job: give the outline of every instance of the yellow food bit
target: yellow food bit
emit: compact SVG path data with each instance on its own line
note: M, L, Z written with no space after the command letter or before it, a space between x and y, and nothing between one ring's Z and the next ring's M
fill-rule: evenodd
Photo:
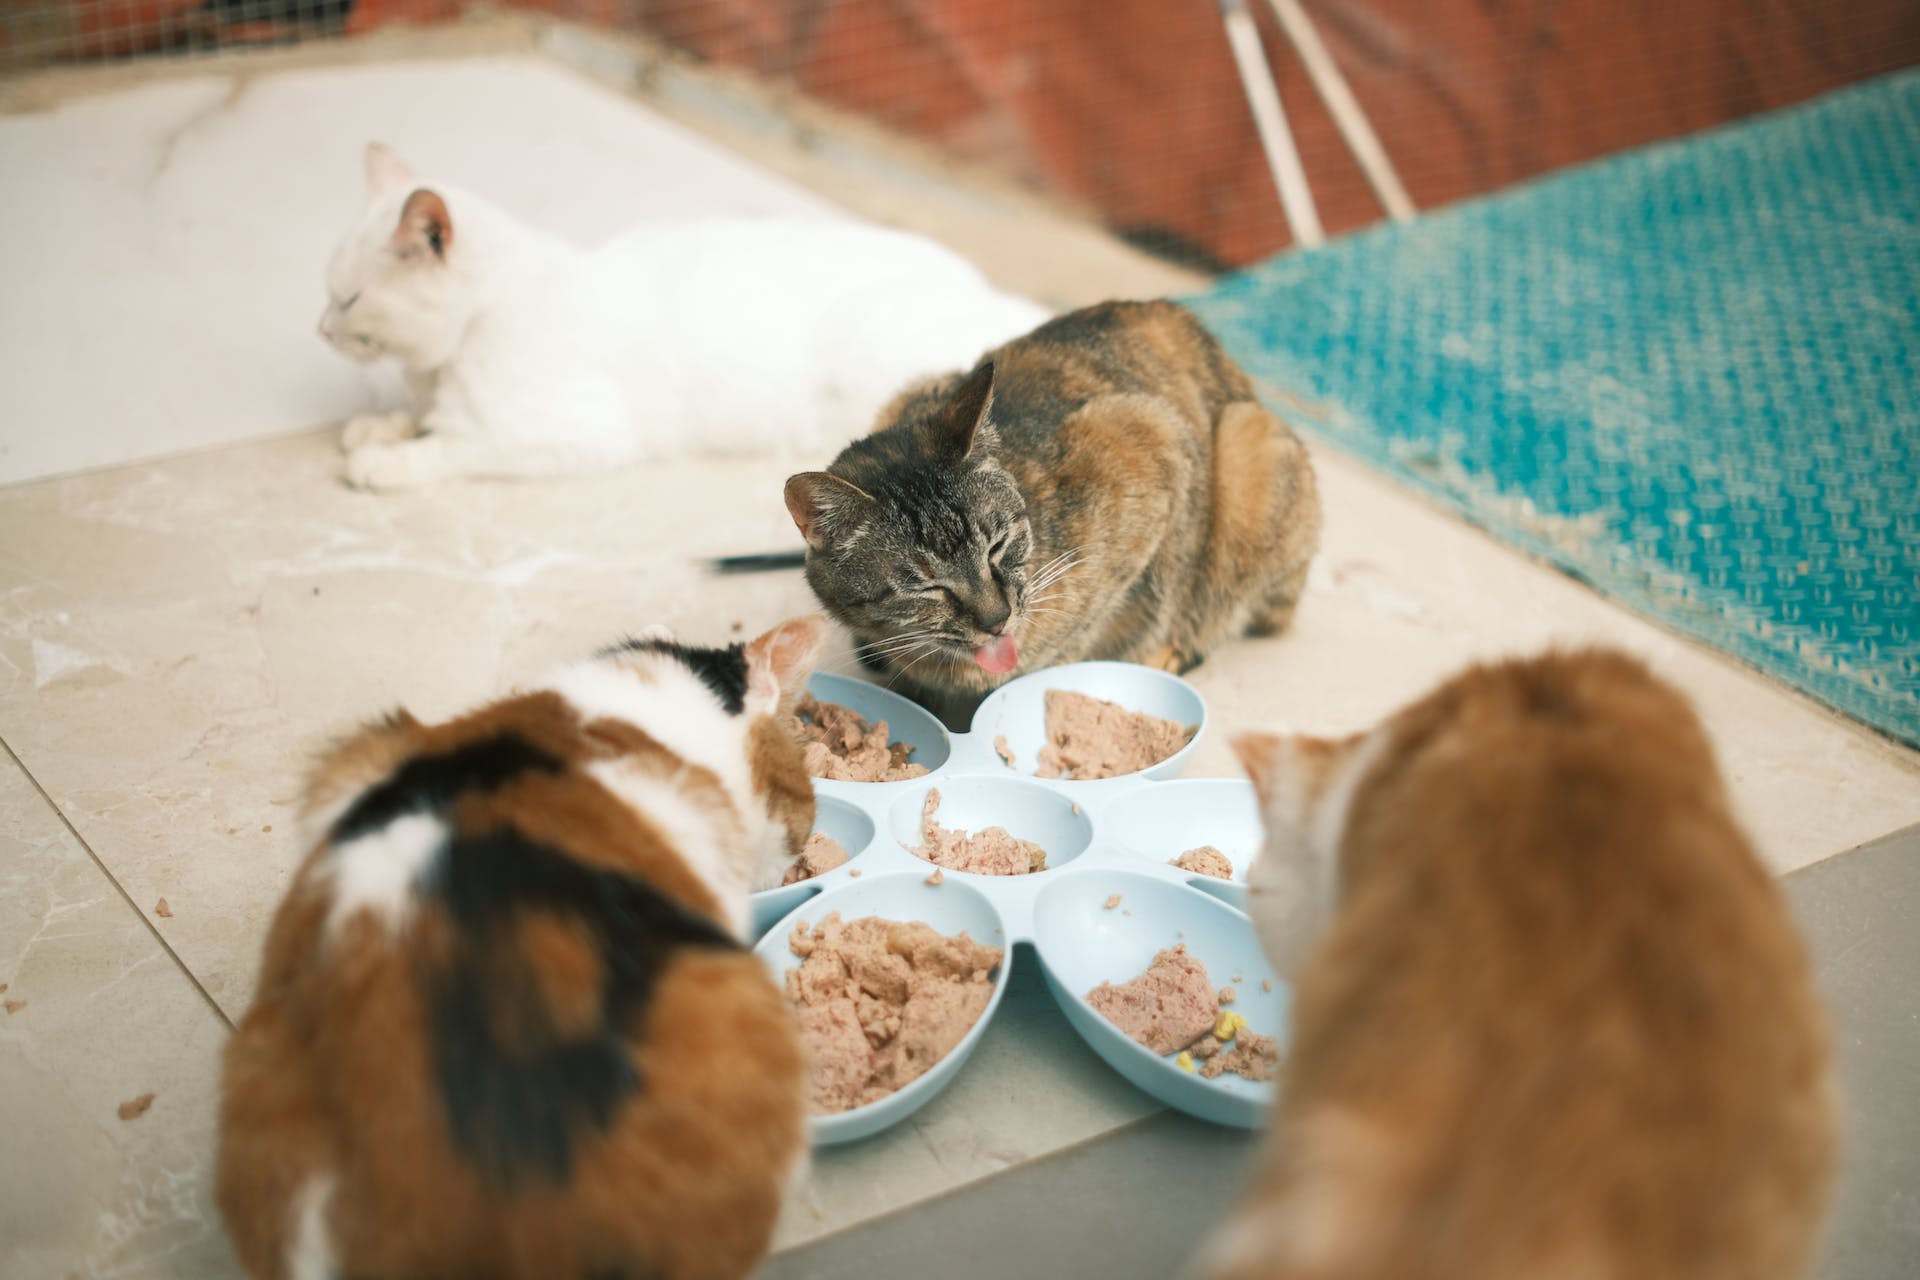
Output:
M1196 1070L1195 1063L1191 1053L1183 1050L1174 1060L1174 1065L1180 1069L1191 1073Z
M1213 1028L1213 1035L1217 1040L1226 1041L1234 1038L1239 1030L1247 1025L1245 1017L1235 1012L1223 1009L1219 1013Z

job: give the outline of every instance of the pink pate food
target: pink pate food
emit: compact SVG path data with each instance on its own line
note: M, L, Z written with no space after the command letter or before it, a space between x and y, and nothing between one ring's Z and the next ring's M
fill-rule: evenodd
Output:
M1147 970L1125 984L1102 983L1085 996L1089 1004L1130 1037L1160 1056L1175 1053L1206 1033L1210 1035L1217 1013L1216 991L1203 965L1181 943L1157 952Z
M1232 878L1232 865L1229 859L1213 845L1203 845L1183 852L1177 858L1169 860L1171 866L1194 873L1227 880Z
M942 797L936 787L929 791L923 806L921 843L910 851L944 869L988 875L1021 875L1046 869L1046 853L1039 845L1014 836L1003 827L995 826L973 833L946 828L934 819Z
M825 873L847 863L850 856L844 847L824 833L815 832L810 837L797 860L788 868L781 882L783 886L795 884Z
M1119 776L1149 768L1181 750L1194 737L1194 728L1135 711L1078 692L1056 689L1045 691L1046 743L1041 749L1037 777L1088 780Z
M965 932L944 936L926 924L867 917L843 922L836 911L811 928L803 921L793 929L788 945L804 961L786 974L786 995L798 1012L803 1041L810 1060L811 1111L815 1114L835 1114L877 1101L923 1075L951 1051L979 1019L993 992L992 974L1002 961L1004 951L972 941Z
M1222 1018L1235 998L1233 988L1214 989L1203 964L1187 952L1183 943L1158 952L1145 972L1124 984L1103 983L1087 994L1088 1003L1126 1034L1160 1056L1185 1051L1190 1054L1200 1075L1210 1079L1231 1073L1256 1082L1271 1079L1281 1062L1275 1038L1248 1030L1244 1018Z
M870 722L849 708L803 695L795 706L793 724L804 745L806 767L812 776L833 780L861 782L891 782L926 775L926 767L908 762L913 749L907 742L889 745L890 729L887 721Z

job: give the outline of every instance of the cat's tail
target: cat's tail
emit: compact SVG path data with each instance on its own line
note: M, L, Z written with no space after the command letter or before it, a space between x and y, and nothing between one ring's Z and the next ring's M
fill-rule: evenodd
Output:
M742 574L799 568L805 566L806 556L804 551L794 551L748 554L711 558L704 561L705 566L712 572L722 575Z

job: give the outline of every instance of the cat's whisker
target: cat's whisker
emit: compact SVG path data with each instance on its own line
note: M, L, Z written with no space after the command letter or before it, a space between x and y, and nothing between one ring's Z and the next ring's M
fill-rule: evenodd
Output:
M889 681L887 687L891 689L894 682L907 674L913 667L939 651L940 646L936 644L929 646L926 652L922 653L906 666L898 670Z
M884 655L891 661L897 661L927 649L937 647L938 641L934 640L924 640L915 644L896 649Z
M1036 580L1057 576L1063 571L1062 562L1078 556L1084 550L1084 546L1075 546L1062 552L1051 559L1033 573Z
M1030 590L1043 590L1055 583L1066 573L1085 562L1084 557L1079 557L1062 564L1048 567L1035 576L1030 585Z
M916 644L929 639L937 639L940 633L933 628L920 631L900 634L856 647L856 654L886 655L893 652L909 648Z

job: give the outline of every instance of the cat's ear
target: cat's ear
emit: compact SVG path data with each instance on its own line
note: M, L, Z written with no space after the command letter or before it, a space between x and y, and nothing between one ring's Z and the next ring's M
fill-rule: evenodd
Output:
M1248 776L1264 808L1277 785L1279 768L1284 751L1284 740L1281 735L1267 732L1242 732L1229 737L1229 745Z
M1306 774L1311 761L1303 757L1318 757L1326 744L1317 739L1303 738L1296 735L1257 731L1236 734L1229 738L1229 744L1252 783L1260 802L1259 807L1265 821L1297 825L1304 820L1311 780Z
M446 204L439 194L427 188L419 188L408 197L393 235L392 245L402 259L418 259L431 255L435 260L444 262L453 240L453 228Z
M818 549L847 532L861 517L872 502L871 496L854 484L828 472L805 472L793 476L786 482L784 496L787 507L797 527L810 547Z
M803 687L815 664L826 630L825 619L818 614L787 621L746 645L747 673L746 712L751 715L772 713L791 700Z
M378 142L370 142L366 148L364 166L370 196L377 197L397 188L415 182L415 176L410 166L388 147Z
M993 395L994 367L992 361L983 361L961 383L949 397L942 413L943 434L957 455L964 458L971 452L991 412Z
M1324 737L1292 733L1246 732L1231 736L1229 743L1252 782L1260 801L1260 809L1268 822L1300 826L1307 821L1311 810L1322 801L1336 775L1352 771L1347 766L1364 767L1369 757L1355 758L1368 736ZM1347 781L1358 783L1358 773Z

